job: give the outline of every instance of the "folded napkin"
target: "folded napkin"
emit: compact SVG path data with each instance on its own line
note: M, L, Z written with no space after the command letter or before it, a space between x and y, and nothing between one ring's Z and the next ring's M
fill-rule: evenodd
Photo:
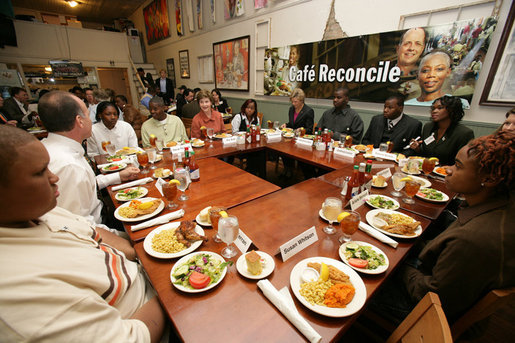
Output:
M122 184L112 187L112 191L116 191L122 189L140 185L153 181L154 180L150 177L145 177L147 178L144 178L126 183Z
M399 243L386 235L380 232L376 229L369 225L363 222L360 222L359 227L362 231L366 233L380 241L393 247L393 248L397 248L398 244Z
M145 222L135 225L131 226L131 230L132 232L137 231L142 229L160 224L164 224L169 222L170 221L184 216L185 211L182 209L175 211L155 218Z
M280 292L272 285L268 279L264 279L257 282L257 286L263 291L263 293L279 310L310 342L320 342L322 338L311 326L298 312L295 307L287 289L285 290L289 296L285 296L286 294L283 290Z

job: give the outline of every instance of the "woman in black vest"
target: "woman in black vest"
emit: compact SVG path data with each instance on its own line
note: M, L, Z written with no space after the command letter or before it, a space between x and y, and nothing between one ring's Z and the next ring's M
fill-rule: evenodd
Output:
M261 124L257 115L257 102L253 99L247 99L241 107L240 113L236 114L231 122L232 126L232 130L233 134L237 132L244 132L247 130L247 126L255 125L260 126Z

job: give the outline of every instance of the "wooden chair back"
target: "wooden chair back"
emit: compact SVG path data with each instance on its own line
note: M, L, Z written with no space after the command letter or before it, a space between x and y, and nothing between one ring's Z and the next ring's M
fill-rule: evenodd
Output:
M441 343L453 342L450 328L441 305L438 295L429 291L424 297L386 341L388 343L400 342Z
M182 121L184 125L186 130L187 136L191 138L191 130L192 122L193 118L181 118Z
M471 326L481 320L486 318L492 314L498 309L508 303L515 295L515 286L510 288L493 290L488 293L453 324L451 328L453 339L457 339Z
M257 115L257 116L259 120L260 125L263 129L264 126L263 125L263 114L262 112L258 112Z

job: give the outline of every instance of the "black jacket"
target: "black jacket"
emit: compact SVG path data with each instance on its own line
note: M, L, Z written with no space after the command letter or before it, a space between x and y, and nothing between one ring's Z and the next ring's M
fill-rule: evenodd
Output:
M411 140L421 136L422 124L419 120L412 118L405 114L404 113L401 119L391 130L388 130L387 119L382 115L375 115L372 119L365 135L362 140L362 144L366 145L370 144L374 145L374 148L378 148L381 142L393 141L394 145L393 152L402 152L404 147L408 145Z
M305 104L304 105L297 117L294 123L294 107L290 105L288 117L289 119L286 125L288 128L297 129L302 127L306 129L306 134L312 134L314 123L314 110L310 107Z

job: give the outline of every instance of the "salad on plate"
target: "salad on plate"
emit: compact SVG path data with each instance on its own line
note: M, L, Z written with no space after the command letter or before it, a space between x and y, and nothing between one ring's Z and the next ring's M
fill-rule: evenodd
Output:
M384 266L388 267L388 262L384 254L380 250L362 242L356 242L352 241L341 246L341 251L343 255L342 259L353 268L357 270L368 270L381 272L385 270Z
M206 290L211 288L218 284L225 275L227 266L230 262L225 262L222 257L216 254L208 252L199 252L186 256L177 262L177 267L174 266L171 272L172 282L175 286L182 290L196 292Z

